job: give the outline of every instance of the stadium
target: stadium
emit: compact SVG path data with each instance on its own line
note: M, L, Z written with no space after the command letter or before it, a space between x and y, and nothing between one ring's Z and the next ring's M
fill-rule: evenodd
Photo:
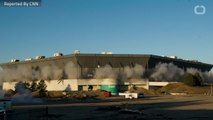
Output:
M68 91L95 90L99 89L106 90L112 92L112 94L116 94L121 91L125 91L129 89L134 86L138 87L142 87L148 89L153 86L164 86L171 82L179 82L179 80L155 80L150 78L155 68L160 64L164 64L174 66L175 69L185 71L189 68L197 69L203 72L210 71L213 65L205 63L200 62L195 60L185 60L178 58L175 56L159 56L155 55L133 54L113 54L110 52L103 52L100 54L84 54L79 51L76 51L72 54L68 55L64 55L61 53L55 53L53 57L47 58L44 56L36 56L35 59L29 58L21 61L14 59L9 63L0 64L1 68L1 81L3 81L2 86L3 90L14 89L15 84L19 81L33 81L44 80L47 85L47 91Z

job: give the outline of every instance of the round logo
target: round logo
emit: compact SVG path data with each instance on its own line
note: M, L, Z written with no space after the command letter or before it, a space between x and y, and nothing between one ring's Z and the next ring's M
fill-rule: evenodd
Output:
M204 15L206 12L206 7L203 5L196 5L194 8L194 13L197 15Z

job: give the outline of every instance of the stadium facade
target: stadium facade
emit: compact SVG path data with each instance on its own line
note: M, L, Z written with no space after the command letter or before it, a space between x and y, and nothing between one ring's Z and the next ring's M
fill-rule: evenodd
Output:
M95 77L95 72L99 69L107 65L110 66L111 70L119 71L123 71L126 66L132 68L137 65L141 65L145 70L143 77L145 79L149 75L149 71L151 71L157 64L162 63L172 63L178 67L184 70L188 68L194 68L204 72L205 71L209 71L212 69L213 65L200 62L192 60L186 60L180 59L175 56L161 56L153 55L131 54L113 54L109 53L95 54L82 54L78 52L70 55L64 55L60 53L54 54L54 57L46 58L42 56L37 56L36 59L27 59L23 61L12 60L10 63L6 63L0 64L2 71L7 70L16 69L20 66L26 66L33 71L37 71L40 75L42 67L47 66L57 66L50 69L56 68L62 70L62 76L55 78L48 77L46 82L47 86L47 90L52 90L50 91L59 90L68 90L68 89L72 91L87 90L92 86L92 90L101 89L103 84L108 84L112 85L117 84L120 86L119 89L120 91L128 89L134 85L138 87L145 87L147 90L152 83L148 80L140 80L142 78L136 79L135 78L123 80L122 76L114 78L99 78ZM10 81L17 81L13 78L15 80L9 80L3 79L3 89L7 90L8 89L14 89L15 82ZM71 69L72 75L66 74L66 69ZM31 77L30 80L39 80L39 78ZM112 82L113 80L111 79L116 79L120 82ZM156 84L155 85L167 84L168 82ZM111 81L110 83L104 82L105 81ZM72 65L67 65L72 62ZM32 71L32 76L34 74Z

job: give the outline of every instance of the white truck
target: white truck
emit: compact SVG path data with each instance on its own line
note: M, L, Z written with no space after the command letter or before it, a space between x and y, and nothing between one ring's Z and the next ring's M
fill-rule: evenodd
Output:
M131 93L125 92L127 93L119 93L119 96L124 96L126 98L133 99L137 99L138 97L138 93Z

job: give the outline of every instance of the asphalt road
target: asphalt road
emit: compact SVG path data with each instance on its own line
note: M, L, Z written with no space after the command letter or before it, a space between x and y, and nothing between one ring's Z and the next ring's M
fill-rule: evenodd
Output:
M8 116L8 120L76 120L87 119L106 120L115 120L115 119L119 120L124 119L133 120L140 119L147 120L151 119L166 120L181 120L185 119L190 120L208 120L213 119L213 96L196 95L176 96L166 95L161 96L148 96L143 98L130 100L119 97L113 97L100 100L95 99L95 100L91 99L87 100L47 100L40 104L35 105L31 104L19 105L13 105L14 112Z

